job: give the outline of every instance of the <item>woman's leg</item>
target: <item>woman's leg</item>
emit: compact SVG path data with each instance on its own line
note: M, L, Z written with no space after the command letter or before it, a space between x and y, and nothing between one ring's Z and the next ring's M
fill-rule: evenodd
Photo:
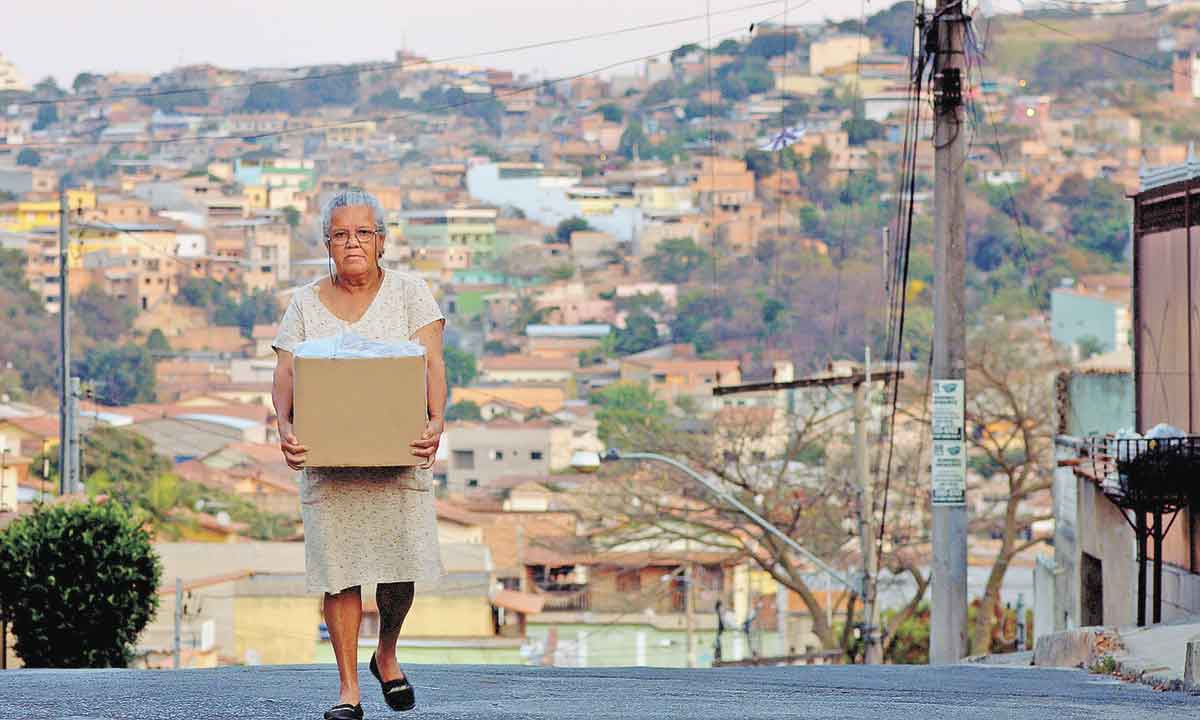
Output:
M379 644L376 658L380 673L385 681L399 678L402 674L396 659L396 644L404 621L413 603L415 587L413 582L400 582L398 583L381 583L377 586L376 597L380 618Z
M355 586L343 590L335 594L326 593L324 597L324 616L338 667L340 684L339 703L359 704L360 700L357 672L357 656L359 631L362 614L360 587Z

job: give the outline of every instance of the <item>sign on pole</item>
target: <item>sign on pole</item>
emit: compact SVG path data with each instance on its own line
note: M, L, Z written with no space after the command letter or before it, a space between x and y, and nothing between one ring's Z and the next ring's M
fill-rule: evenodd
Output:
M966 452L964 430L965 405L964 400L964 382L960 380L933 380L932 385L932 441L931 496L933 505L964 505L966 484Z

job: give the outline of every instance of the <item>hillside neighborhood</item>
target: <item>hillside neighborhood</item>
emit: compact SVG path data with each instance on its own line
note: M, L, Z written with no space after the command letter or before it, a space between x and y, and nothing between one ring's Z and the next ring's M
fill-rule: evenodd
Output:
M417 597L400 643L408 662L581 666L688 665L792 655L813 663L854 660L863 602L813 565L795 564L696 489L650 464L611 462L592 474L577 467L579 454L651 450L685 457L846 574L863 567L853 477L856 426L865 422L871 473L890 483L882 513L880 591L888 661L924 662L929 624L929 350L933 335L933 105L912 98L913 4L904 2L851 21L787 25L777 19L635 63L560 80L505 71L503 58L442 62L404 49L378 63L282 69L186 65L155 75L80 72L70 87L29 79L0 54L0 529L46 505L117 501L136 511L163 563L159 611L137 642L137 667L171 667L180 631L183 667L333 662L319 603L305 590L299 475L284 462L271 394L278 323L294 292L332 273L319 221L323 201L349 187L371 192L386 209L385 268L424 280L445 315L449 397L445 435L433 466L444 579ZM1106 474L1089 439L1166 424L1197 432L1191 249L1168 252L1158 238L1191 226L1165 189L1200 177L1194 141L1200 118L1200 2L1059 3L976 16L963 92L970 120L966 204L971 397L967 397L970 629L974 654L1025 649L1041 634L1088 625L1133 623L1139 558L1125 511L1106 500ZM1200 613L1199 532L1193 503L1153 550L1165 570L1165 604L1154 622ZM71 392L85 486L63 491L59 476L59 311L70 295ZM893 265L908 226L902 337L891 337ZM362 634L378 636L380 609L367 600ZM865 372L865 415L856 415L854 380ZM1154 59L1150 68L1097 47ZM913 144L916 173L900 170Z

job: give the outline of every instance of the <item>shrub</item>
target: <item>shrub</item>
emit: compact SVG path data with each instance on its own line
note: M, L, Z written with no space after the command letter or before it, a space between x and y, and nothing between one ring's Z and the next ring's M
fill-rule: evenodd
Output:
M115 502L37 508L32 515L16 520L0 536L0 609L11 624L16 640L14 647L27 668L127 667L135 641L157 611L161 566L147 533Z

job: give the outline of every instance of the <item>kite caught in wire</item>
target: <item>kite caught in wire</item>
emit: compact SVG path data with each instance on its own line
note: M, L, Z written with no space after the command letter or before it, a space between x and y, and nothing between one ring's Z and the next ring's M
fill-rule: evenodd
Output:
M805 134L806 128L802 126L794 126L785 128L761 143L758 149L770 152L777 152L799 141Z

